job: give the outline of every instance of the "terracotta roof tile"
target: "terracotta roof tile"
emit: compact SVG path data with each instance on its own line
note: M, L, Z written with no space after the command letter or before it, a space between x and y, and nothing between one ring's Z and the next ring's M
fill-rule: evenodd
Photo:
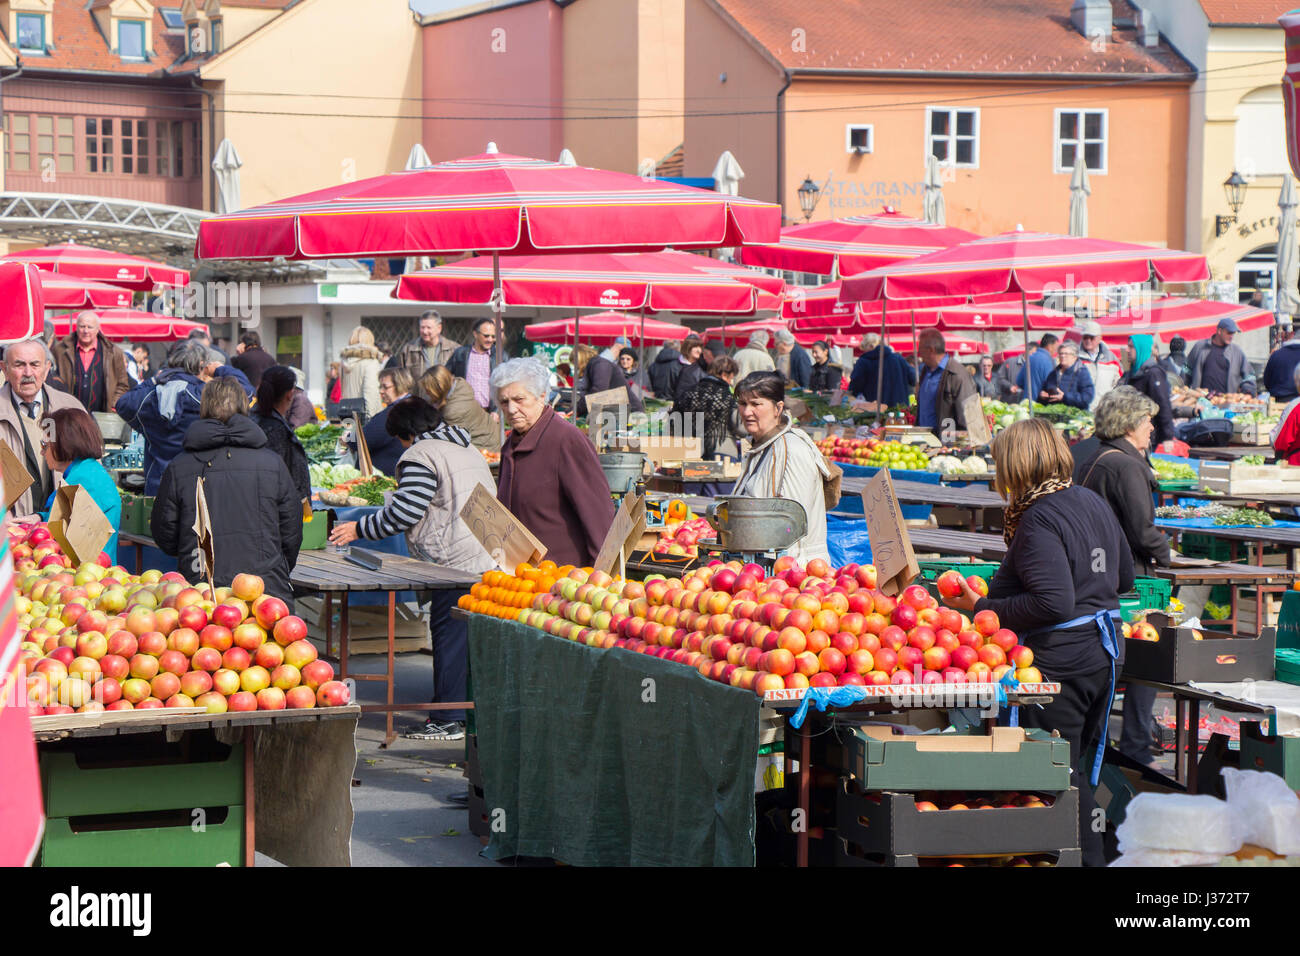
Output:
M1149 49L1136 42L1133 29L1116 27L1104 50L1094 51L1092 42L1070 24L1071 0L818 0L815 9L793 0L709 0L724 11L786 68L947 73L1098 75L1177 75L1192 68L1165 43ZM1117 18L1133 16L1133 9L1123 0L1113 0ZM1260 0L1236 0L1243 4L1256 4Z
M1277 21L1279 16L1296 7L1295 0L1200 0L1200 4L1211 25L1255 25L1281 28Z

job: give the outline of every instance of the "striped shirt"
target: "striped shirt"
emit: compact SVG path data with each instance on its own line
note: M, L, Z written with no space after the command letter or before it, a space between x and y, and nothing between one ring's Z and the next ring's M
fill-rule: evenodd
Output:
M362 517L357 523L357 536L362 539L376 540L406 532L425 517L439 486L439 476L431 469L421 464L406 462L401 465L399 485L393 494L390 503L378 512ZM443 423L436 428L417 437L416 442L431 439L446 441L464 447L471 447L471 438L465 429Z
M466 363L466 380L470 385L479 405L485 408L490 406L490 396L491 352L479 352L471 346Z

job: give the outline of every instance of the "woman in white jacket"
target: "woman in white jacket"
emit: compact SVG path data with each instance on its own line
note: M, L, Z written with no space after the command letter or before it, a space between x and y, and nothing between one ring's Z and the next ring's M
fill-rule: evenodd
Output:
M373 332L362 326L354 328L349 338L349 345L341 351L341 375L342 379L341 396L343 400L360 398L364 400L367 420L377 414L383 407L379 390L380 352L375 346Z
M759 371L746 376L735 387L738 416L751 441L751 451L744 457L742 474L735 484L732 495L751 497L779 497L797 501L804 507L807 517L807 534L784 552L804 564L818 557L829 562L824 482L832 476L823 456L806 433L795 427L784 409L784 382L778 373Z

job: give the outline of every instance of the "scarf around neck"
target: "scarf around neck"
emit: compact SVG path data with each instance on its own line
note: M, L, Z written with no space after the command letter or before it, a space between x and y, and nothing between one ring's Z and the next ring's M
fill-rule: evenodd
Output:
M1068 477L1064 479L1050 478L1032 487L1005 508L1003 520L1003 541L1010 546L1020 520L1024 513L1033 503L1041 498L1072 486L1072 480Z

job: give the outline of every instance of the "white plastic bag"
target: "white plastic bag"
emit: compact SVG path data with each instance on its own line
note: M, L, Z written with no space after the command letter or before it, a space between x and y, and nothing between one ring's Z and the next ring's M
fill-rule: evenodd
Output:
M1284 856L1300 855L1300 799L1283 778L1275 774L1252 770L1225 768L1223 772L1228 804L1236 818L1245 843L1257 845Z
M1178 850L1163 850L1143 848L1138 848L1123 854L1109 865L1113 867L1175 867L1216 865L1222 858L1221 854L1207 853L1200 853Z
M1127 854L1142 849L1179 850L1219 856L1234 853L1243 842L1236 816L1225 802L1211 796L1200 795L1142 793L1127 805L1124 822L1116 830L1120 851Z

